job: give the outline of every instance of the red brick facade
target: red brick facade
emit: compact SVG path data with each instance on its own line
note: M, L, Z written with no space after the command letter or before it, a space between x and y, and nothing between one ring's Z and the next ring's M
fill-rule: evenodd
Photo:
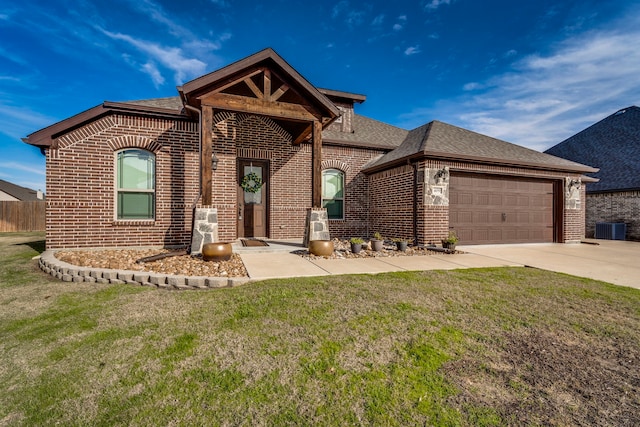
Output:
M640 241L640 191L624 191L622 192L600 193L586 194L586 231L587 237L594 237L596 223L600 222L619 223L626 223L626 240Z
M156 118L144 118L113 114L56 138L57 148L47 150L47 244L49 248L131 246L187 246L191 236L191 206L199 195L199 136L196 122ZM345 219L328 221L332 237L348 238L354 236L369 237L376 231L388 238L403 238L413 241L416 236L419 243L438 242L449 230L448 206L424 206L421 172L426 168L450 167L451 171L463 171L564 180L566 175L549 171L454 162L424 160L365 175L361 171L369 162L383 154L382 150L340 146L327 144L322 147L322 169L337 169L345 173ZM213 172L213 206L218 209L220 240L231 241L237 238L238 185L236 168L238 159L265 160L269 162L268 192L269 196L268 237L276 239L301 238L304 234L305 215L312 202L311 197L312 160L310 143L293 144L290 135L269 118L253 115L222 112L214 116L213 151L219 159L218 169ZM115 219L115 155L119 150L133 147L148 150L156 155L156 220L140 221L119 221ZM565 209L563 216L564 241L577 241L584 237L584 209Z
M46 238L47 248L131 246L151 245L164 246L184 245L191 237L191 205L198 193L198 173L197 166L199 137L196 123L155 118L144 118L112 114L63 135L56 140L57 148L47 150L47 201ZM117 151L133 147L141 148L153 152L156 157L156 211L155 220L141 221L117 221L115 213L115 156Z
M265 160L269 162L269 179L266 185L269 193L269 214L268 237L276 239L299 238L303 233L307 208L311 207L311 148L309 143L293 144L290 136L273 121L265 117L243 114L222 113L214 117L213 149L220 160L218 168L213 174L213 206L218 209L220 239L227 241L237 239L237 196L240 188L236 178L237 159L258 160Z
M345 214L343 220L329 220L329 228L332 236L341 238L360 237L368 237L372 231L369 226L369 222L372 215L370 202L371 196L370 192L369 179L361 170L366 164L383 153L383 151L350 147L345 147L325 145L322 152L323 160L321 169L336 169L342 171L345 175Z

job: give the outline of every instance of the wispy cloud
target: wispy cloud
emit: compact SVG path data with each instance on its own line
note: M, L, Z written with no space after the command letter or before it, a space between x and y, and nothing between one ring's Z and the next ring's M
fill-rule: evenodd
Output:
M0 57L4 58L16 64L24 66L27 65L27 61L18 54L14 52L9 52L2 47L0 47Z
M215 5L224 8L229 7L229 3L225 0L209 0Z
M342 20L346 23L351 27L359 26L363 23L368 9L371 7L366 5L364 9L360 9L352 8L349 1L343 0L336 4L332 9L332 18L335 19Z
M206 67L205 63L197 59L186 57L182 49L175 47L162 46L154 42L137 39L126 34L116 33L101 29L103 33L112 39L126 42L140 51L148 55L153 59L174 72L174 79L177 84L183 83L187 78L197 76L203 74ZM140 69L150 74L155 83L159 82L158 76L160 72L148 62Z
M385 16L384 14L380 14L376 16L372 22L373 27L374 26L378 26L382 24L384 22Z
M435 118L499 138L540 150L546 149L621 108L640 103L640 88L637 77L640 52L636 47L640 44L640 23L636 17L635 22L617 23L614 30L589 32L569 38L555 47L551 53L530 55L512 64L511 70L484 81L467 83L463 89L467 92L452 100L440 102L434 107L417 109L402 117L405 127L417 126Z
M162 85L165 81L164 77L162 76L155 63L151 62L148 62L142 66L141 69L151 77L154 84L157 88Z
M176 17L166 12L161 5L151 0L128 0L131 7L151 21L164 27L176 40L176 45L171 46L166 38L163 43L126 33L108 30L106 25L102 26L95 25L94 28L113 40L122 41L132 46L145 56L141 57L131 54L122 56L126 61L135 68L149 75L156 88L163 85L166 79L163 74L168 68L173 74L173 79L176 84L181 84L188 79L202 74L208 66L216 66L220 62L213 52L220 50L224 42L232 37L231 33L224 31L216 34L212 31L207 39L200 37L193 33L189 26L184 24ZM229 4L223 0L211 0L216 6L225 7ZM209 64L204 61L215 62Z
M336 19L342 16L344 12L348 9L349 5L349 1L344 0L339 2L332 8L332 16L335 20Z
M403 29L406 23L407 19L406 15L402 15L397 18L397 22L394 24L393 29L395 31L399 31Z
M417 54L421 52L420 49L419 45L414 46L408 47L404 50L404 54L407 56L409 56Z
M17 171L26 172L42 176L45 176L45 172L44 168L36 167L15 162L0 162L0 169Z
M434 10L445 4L448 5L450 4L450 0L430 0L424 2L423 6L425 10Z
M4 134L12 138L18 139L26 136L26 135L51 124L57 120L36 112L28 108L4 103L0 101L0 133Z

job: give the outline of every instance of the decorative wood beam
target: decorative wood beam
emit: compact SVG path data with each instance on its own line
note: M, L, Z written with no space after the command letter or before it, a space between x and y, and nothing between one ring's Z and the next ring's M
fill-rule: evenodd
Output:
M300 144L311 134L313 126L313 124L309 124L302 132L293 142L296 146Z
M236 95L219 93L208 95L202 98L202 105L206 105L217 110L226 110L256 114L296 121L304 121L306 122L315 121L319 119L310 112L303 106L298 104L286 103L276 101L270 102L264 99L257 99Z
M265 69L264 72L264 88L263 86L264 94L264 98L269 101L271 101L271 95L272 97L271 90L271 72L269 69Z
M234 79L215 89L210 93L219 93L229 88L238 84L242 81L246 79L250 79L250 78L263 72L263 69L259 69L239 78Z
M251 90L256 96L259 99L264 99L264 94L260 90L255 84L251 78L252 77L249 77L243 80Z
M208 206L212 204L212 139L213 117L213 109L208 106L202 106L201 151L201 157L200 161L201 171L201 175L202 195L203 205Z
M312 144L313 142L312 151L312 200L314 208L322 208L322 124L319 120L315 120L312 125L313 127Z
M271 101L277 101L282 95L288 91L289 87L287 84L283 84L272 94L271 99Z

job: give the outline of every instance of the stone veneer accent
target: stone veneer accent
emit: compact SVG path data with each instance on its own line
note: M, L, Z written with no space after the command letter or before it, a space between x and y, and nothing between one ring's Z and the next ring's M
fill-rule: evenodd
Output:
M329 230L327 209L323 208L309 208L307 213L304 238L303 239L303 246L307 247L310 241L317 240L329 240L331 239Z
M218 216L216 208L204 207L195 209L193 232L191 246L191 255L201 254L202 250L204 244L209 243L218 242Z
M582 208L581 197L581 191L582 183L580 178L577 179L573 179L569 177L565 177L565 209L572 210L579 210Z
M233 287L252 282L249 277L214 277L192 276L170 275L141 271L115 270L76 266L57 259L53 250L47 250L42 253L38 262L40 268L46 273L66 282L83 282L105 284L127 284L165 289L188 290Z
M449 206L449 169L446 165L444 168L438 169L430 169L428 168L424 170L424 184L425 188L424 193L424 205L429 206Z

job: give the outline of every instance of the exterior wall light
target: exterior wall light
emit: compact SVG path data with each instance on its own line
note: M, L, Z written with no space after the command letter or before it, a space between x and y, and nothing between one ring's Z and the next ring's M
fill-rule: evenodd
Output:
M216 152L212 153L211 164L212 164L212 168L214 171L217 170L218 165L219 161L218 157L217 157L215 153Z

